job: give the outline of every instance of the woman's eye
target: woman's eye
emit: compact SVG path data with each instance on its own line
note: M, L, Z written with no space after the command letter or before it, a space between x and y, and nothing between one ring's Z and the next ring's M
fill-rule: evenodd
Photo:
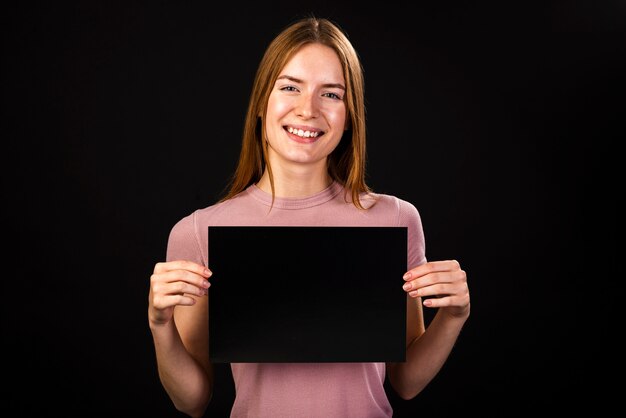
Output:
M334 99L338 100L342 100L342 99L338 94L329 92L330 93L325 93L324 96Z
M298 90L293 86L284 86L280 88L280 90L285 91L293 92Z

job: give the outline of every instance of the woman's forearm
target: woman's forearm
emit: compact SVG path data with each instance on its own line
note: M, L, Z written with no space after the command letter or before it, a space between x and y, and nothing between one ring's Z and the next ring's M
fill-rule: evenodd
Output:
M439 310L426 330L422 335L411 342L407 348L406 362L390 364L388 372L391 385L402 399L411 399L424 389L429 382L435 377L447 359L456 342L467 317L457 317L449 315L443 310Z
M178 410L194 417L203 415L211 399L213 384L213 378L211 366L208 371L188 353L176 328L174 321L170 321L167 325L151 326L151 330L154 343L159 376L163 386Z

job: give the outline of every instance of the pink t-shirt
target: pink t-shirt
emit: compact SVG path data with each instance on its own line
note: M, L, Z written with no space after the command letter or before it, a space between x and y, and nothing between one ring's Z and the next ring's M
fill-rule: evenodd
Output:
M419 214L415 207L406 201L390 195L374 194L362 197L362 204L368 208L365 212L355 207L341 185L335 182L323 191L305 198L275 198L272 205L272 196L253 185L231 199L196 211L180 220L173 228L168 241L167 260L186 259L211 267L208 257L208 226L408 226L407 270L426 262L423 230ZM230 418L252 417L257 418L376 418L391 417L393 412L384 389L385 363L232 363L231 367L235 385L236 395Z

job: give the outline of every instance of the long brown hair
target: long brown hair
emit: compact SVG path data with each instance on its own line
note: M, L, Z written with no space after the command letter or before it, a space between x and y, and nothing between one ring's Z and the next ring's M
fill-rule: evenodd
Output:
M289 25L273 39L266 50L257 70L247 111L243 132L242 145L238 165L230 182L229 190L222 201L230 199L251 185L259 181L266 168L268 172L273 196L274 196L274 180L268 158L267 144L264 123L269 96L281 71L298 50L307 44L318 43L331 47L337 54L341 62L346 83L346 91L344 98L347 110L348 127L338 145L328 158L328 171L331 178L344 186L351 194L352 201L359 209L364 209L359 198L361 193L371 191L365 180L366 148L366 138L363 70L358 55L343 30L336 24L325 18L307 17Z

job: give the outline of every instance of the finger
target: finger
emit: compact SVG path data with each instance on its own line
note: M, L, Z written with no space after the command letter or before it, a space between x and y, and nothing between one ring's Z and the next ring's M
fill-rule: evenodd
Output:
M190 295L203 296L207 294L208 288L203 287L199 287L185 282L175 282L169 284L170 288L168 292L165 293L169 294L186 295L186 294Z
M154 297L152 303L155 308L161 310L165 309L170 308L177 305L190 306L194 305L197 300L190 296L183 295L177 294L179 295L160 295Z
M429 286L420 288L410 293L414 293L416 296L425 297L439 296L440 297L444 295L450 295L451 293L450 285L446 284L437 284Z
M451 271L460 269L460 264L455 260L445 260L443 261L438 261L428 262L414 268L406 272L403 277L404 281L412 280L433 273Z
M152 290L155 294L166 295L182 295L187 294L199 296L203 296L207 294L207 290L212 285L206 279L199 279L199 284L197 279L195 284L187 281L180 280L172 281L155 281L152 285Z
M454 283L439 283L424 287L408 292L410 297L430 297L435 296L440 297L454 295L460 293L462 289L458 284Z
M439 283L463 283L465 286L467 281L465 271L461 270L454 270L456 271L451 271L430 273L410 281L406 281L403 285L403 289L406 291L412 291Z
M159 283L166 283L183 282L191 284L201 288L208 288L210 285L209 281L203 276L199 276L198 274L191 272L187 270L172 270L161 273L152 275L151 278L152 288Z
M202 265L186 260L174 260L176 261L164 262L160 262L156 263L154 269L154 273L157 274L173 270L183 270L191 272L202 276L206 278L210 277L212 273L208 268Z
M444 273L430 273L426 275L413 280L407 281L403 284L403 289L406 291L411 291L426 287L431 286L437 283L448 283L454 281L449 277L450 273L446 272Z
M440 308L453 307L466 308L469 304L469 295L458 296L460 295L452 295L444 297L436 298L431 298L425 299L422 303L426 306L432 308Z

